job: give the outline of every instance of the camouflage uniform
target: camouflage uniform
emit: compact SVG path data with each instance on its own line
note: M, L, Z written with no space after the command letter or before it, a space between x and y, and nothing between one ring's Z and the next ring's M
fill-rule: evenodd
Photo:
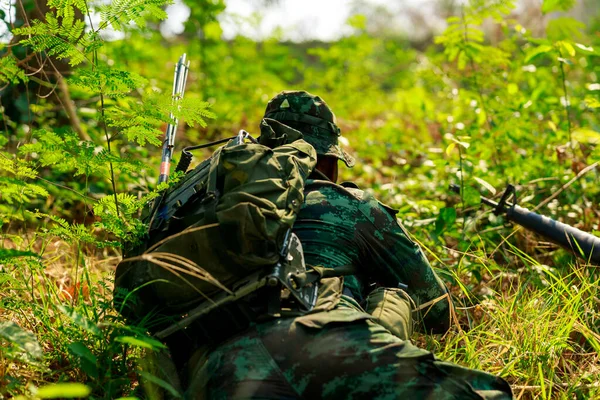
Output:
M408 293L417 306L440 298L432 307L425 309L423 323L418 325L426 332L443 333L448 329L450 322L450 306L445 286L430 266L419 246L410 239L404 229L396 220L395 211L383 205L366 192L354 188L331 184L320 181L309 181L305 191L305 202L294 225L294 231L302 241L306 262L310 265L319 265L332 268L350 264L359 268L359 274L345 278L345 286L357 301L362 302L372 288L368 285L374 283L385 286L406 285Z
M323 279L317 304L312 313L297 318L281 318L253 325L247 330L228 339L215 347L198 349L189 362L187 398L234 399L289 399L312 398L349 399L506 399L512 397L509 385L503 380L483 372L464 368L436 360L431 352L417 348L408 341L393 335L362 309L360 304L371 289L371 283L387 286L405 285L416 306L435 300L421 320L426 331L443 332L448 329L450 305L445 287L433 271L419 247L411 241L390 210L362 191L321 181L309 181L305 194L305 203L294 225L294 231L301 239L307 263L335 269L349 264L359 269L353 276ZM337 131L333 114L326 116L331 124L303 118L295 113L309 112L313 116L327 107L322 100L304 92L284 92L270 102L265 115L296 127L305 128L300 124L320 123L312 132L319 139L313 144L312 136L305 134L305 139L315 146L318 153L337 157L351 166L353 160L337 146ZM409 316L413 308L407 298L402 312ZM276 111L282 103L284 111Z

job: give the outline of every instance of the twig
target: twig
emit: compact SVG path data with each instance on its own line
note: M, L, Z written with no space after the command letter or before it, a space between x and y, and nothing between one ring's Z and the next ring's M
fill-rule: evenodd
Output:
M77 133L80 138L85 141L92 141L91 137L85 132L83 130L72 101L68 87L63 76L58 76L58 85L61 94L63 98L63 105L68 115L71 122L72 127Z
M552 386L558 386L564 388L581 388L585 389L594 388L600 387L600 382L593 382L595 383L587 384L575 385L567 383L553 383ZM511 385L512 389L525 390L539 390L543 387L540 385Z
M460 178L460 182L461 188L460 193L462 209L462 239L464 242L465 238L466 214L466 206L464 198L464 176L465 172L464 172L461 146L459 143L458 148L459 156Z
M97 200L93 198L85 195L69 187L47 180L39 176L35 178L43 181L49 184L68 190L81 197L85 199L92 199L90 200L95 201Z
M109 134L105 116L105 105L103 89L101 85L99 85L99 90L101 106L101 116L103 128L105 135L107 143L107 149L109 154L112 154L111 147L110 136ZM109 167L111 176L111 180L113 191L116 213L117 217L120 218L120 214L118 198L116 187L116 183L113 164L109 159ZM92 30L97 33L100 29L97 31L95 30L91 16L89 7L87 1L85 1L86 11L87 16ZM97 67L98 57L98 52L97 48L94 48L93 53L93 58L92 69L95 71Z
M544 178L539 178L531 180L526 183L527 185L545 181L553 181L560 180L560 178L556 177L542 177Z
M477 75L475 69L475 63L472 57L466 52L465 53L469 60L469 64L473 73L472 76L473 83L477 91L481 104L483 111L486 115L486 123L489 131L491 131L493 123L492 118L488 112L483 93L482 89L478 82ZM463 25L464 37L465 44L469 42L468 32L467 27L468 29L464 11L464 6L462 6L461 11L461 17Z
M561 193L578 180L590 171L596 168L600 162L598 161L594 163L581 170L578 174L549 197L532 209L533 213L539 209L554 199Z
M572 146L572 131L570 115L570 107L567 89L566 84L566 77L564 69L563 61L560 61L564 58L560 49L558 51L560 58L559 62L561 74L561 78L563 91L565 100L564 105L568 126L569 144L569 148L573 157L575 156L575 152Z

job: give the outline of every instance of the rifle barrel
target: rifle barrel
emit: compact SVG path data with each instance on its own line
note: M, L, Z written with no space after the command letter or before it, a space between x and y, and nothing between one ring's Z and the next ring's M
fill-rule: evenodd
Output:
M589 262L596 265L600 265L600 238L571 226L541 215L519 206L515 204L506 204L499 208L498 203L485 197L481 196L481 202L487 205L494 207L496 214L504 214L508 220L518 224L538 234ZM460 193L460 186L452 184L449 189L456 193Z
M505 209L505 214L508 219L544 237L589 262L596 265L600 265L600 238L571 226L542 215L538 214L520 206L514 205Z

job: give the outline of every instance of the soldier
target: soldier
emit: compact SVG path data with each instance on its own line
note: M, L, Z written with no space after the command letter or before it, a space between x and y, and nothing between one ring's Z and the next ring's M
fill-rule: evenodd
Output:
M502 379L482 372L439 361L430 352L417 348L409 342L414 322L423 332L442 333L449 329L451 304L447 289L432 269L419 246L413 242L394 216L396 212L351 184L336 185L339 159L351 168L355 161L338 146L339 130L333 113L322 99L303 91L285 91L274 97L267 105L265 117L276 120L302 132L306 141L313 145L318 155L317 167L305 189L305 202L294 225L294 231L301 240L307 265L318 265L335 270L346 276L322 279L317 305L312 313L294 318L279 318L251 325L250 329L227 338L215 347L198 349L192 357L184 380L190 383L187 392L189 398L229 399L234 398L288 399L307 398L359 399L408 398L451 399L512 398L510 386Z

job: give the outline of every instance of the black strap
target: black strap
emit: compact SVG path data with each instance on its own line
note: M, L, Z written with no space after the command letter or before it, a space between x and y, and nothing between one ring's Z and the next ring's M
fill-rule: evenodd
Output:
M308 178L308 179L323 180L333 183L326 175L315 167L312 171Z
M220 196L217 186L218 176L218 168L221 156L222 148L216 150L211 160L208 174L207 193L205 198L206 208L205 220L207 224L217 223L216 209Z
M351 264L346 264L335 268L315 267L303 273L294 275L292 278L297 285L301 288L311 283L314 283L324 278L339 277L345 276L354 275L358 272L356 267Z

